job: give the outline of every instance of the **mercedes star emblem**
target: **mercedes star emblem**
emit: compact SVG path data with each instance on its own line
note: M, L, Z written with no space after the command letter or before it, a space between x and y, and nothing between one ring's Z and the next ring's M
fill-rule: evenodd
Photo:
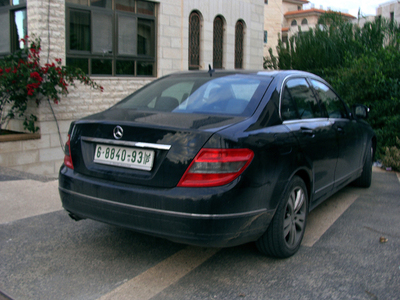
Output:
M118 126L116 126L113 131L113 134L114 138L118 140L122 138L123 136L123 131L122 127Z

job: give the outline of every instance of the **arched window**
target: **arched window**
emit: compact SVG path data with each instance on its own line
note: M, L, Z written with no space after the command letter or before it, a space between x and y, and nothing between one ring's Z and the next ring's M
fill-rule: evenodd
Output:
M243 67L243 63L244 35L244 23L242 20L238 20L236 24L235 31L235 69L242 69Z
M217 16L214 20L213 33L213 68L216 69L221 69L223 66L223 49L224 27L224 22L221 16Z
M301 23L303 25L308 25L308 23L307 19L304 18Z
M200 32L201 20L200 16L198 12L195 11L190 14L189 21L189 70L199 70L200 68Z
M298 21L294 20L291 22L291 26L297 26L297 22Z

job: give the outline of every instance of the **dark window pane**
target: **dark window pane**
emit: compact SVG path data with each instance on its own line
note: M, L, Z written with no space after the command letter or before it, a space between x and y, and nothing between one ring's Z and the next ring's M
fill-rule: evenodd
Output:
M118 60L116 63L116 75L134 75L135 64L134 61L130 61Z
M281 115L283 120L290 120L297 119L299 118L296 106L288 90L289 89L285 89L281 102Z
M26 36L27 34L27 16L26 9L21 9L23 10L14 11L13 20L13 24L11 25L15 26L12 31L12 40L14 44L13 47L15 50L22 49L25 47L24 43L20 40Z
M298 21L294 20L291 22L291 26L297 26L297 22Z
M221 17L216 17L214 21L213 38L213 68L216 69L221 69L223 66L223 21Z
M242 21L238 21L236 24L235 37L235 68L238 69L242 69L243 67L243 51L244 31L244 25Z
M89 74L89 69L88 64L89 60L88 59L80 58L67 58L66 61L67 66L69 66L79 68L84 72L87 74Z
M70 50L90 51L91 47L90 46L90 12L85 11L78 11L70 10Z
M198 13L197 12L193 12L190 16L189 23L189 69L192 70L198 70L200 67L200 17Z
M10 27L9 12L7 11L3 11L5 12L0 12L0 29L1 27L0 34L0 53L6 53L10 52Z
M295 115L302 119L306 119L322 117L321 111L315 98L306 80L302 78L289 80L286 84L286 89L284 95L285 101L281 104L289 106L281 108L281 111L286 112L288 118L289 118ZM294 113L289 109L294 107L298 110ZM291 105L289 101L290 96L292 103Z
M343 103L333 91L327 86L321 82L312 80L312 84L321 102L322 109L327 112L328 116L331 118L347 118L347 112Z
M66 2L80 5L84 5L87 6L88 4L88 0L66 0Z
M92 64L92 72L90 72L94 75L112 75L112 60L94 59L91 60Z
M134 29L136 28L137 21L136 17L124 15L118 15L118 54L123 55L136 55L137 51L137 36Z
M135 12L135 9L134 0L116 0L115 3L115 9L117 10L131 12Z
M93 31L92 35L93 41L93 52L100 53L104 55L112 53L112 15L108 14L100 13L94 10L92 14L93 18Z
M9 6L10 5L10 1L8 0L0 0L0 7L5 6Z
M152 20L138 19L137 45L137 54L139 55L143 55L150 56L154 57L154 21Z
M91 1L91 6L100 7L110 9L112 9L112 0L91 0L90 3Z
M137 75L140 76L153 76L153 71L154 65L153 63L145 62L137 62Z
M151 15L152 17L154 14L155 7L154 3L148 2L138 1L137 4L137 9L139 14Z

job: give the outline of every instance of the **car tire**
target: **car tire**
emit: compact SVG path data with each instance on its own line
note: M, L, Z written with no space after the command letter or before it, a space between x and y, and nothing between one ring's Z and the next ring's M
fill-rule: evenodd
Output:
M295 254L300 247L304 234L306 225L306 221L308 213L308 197L306 185L300 177L294 176L289 183L278 206L274 216L269 226L264 234L256 242L257 247L262 253L272 257L281 258L287 258Z
M370 142L367 148L366 158L364 163L362 172L360 177L354 181L354 184L359 187L362 187L367 188L371 186L372 178L372 165L373 151L374 151L372 146Z

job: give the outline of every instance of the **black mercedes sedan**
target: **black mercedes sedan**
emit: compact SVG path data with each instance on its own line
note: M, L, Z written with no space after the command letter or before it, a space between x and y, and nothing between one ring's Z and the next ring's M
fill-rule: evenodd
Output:
M270 256L284 258L295 254L299 248L304 234L308 212L340 189L353 182L359 186L369 187L371 183L372 163L376 145L376 136L365 120L369 109L359 104L349 109L328 83L314 74L298 71L283 71L263 72L212 70L177 73L163 77L140 89L107 110L71 123L65 150L65 158L59 174L59 191L64 208L75 221L87 218L123 227L176 242L209 247L228 247L254 241L261 252Z

